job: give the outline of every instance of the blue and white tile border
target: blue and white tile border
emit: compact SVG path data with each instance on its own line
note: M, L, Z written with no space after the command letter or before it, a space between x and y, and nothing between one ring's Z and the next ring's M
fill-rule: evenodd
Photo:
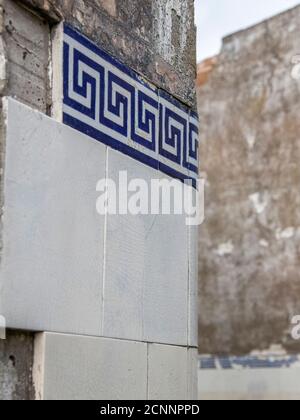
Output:
M192 181L194 185L198 177L198 116L174 98L169 94L150 85L137 74L113 58L85 37L68 26L64 24L63 69L63 122L75 129L143 163L172 177L177 178L183 181L188 179Z

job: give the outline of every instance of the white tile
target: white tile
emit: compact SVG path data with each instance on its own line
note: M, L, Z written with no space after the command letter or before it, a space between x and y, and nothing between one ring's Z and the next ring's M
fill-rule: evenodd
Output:
M187 394L188 386L187 382L188 376L188 350L183 347L168 346L152 344L148 344L148 398L151 400L183 400L187 399Z
M147 237L147 252L149 256L146 261L146 278L144 296L144 320L145 318L144 336L147 341L166 344L183 345L187 345L188 307L188 238L187 228L184 215L176 215L161 215L156 218ZM171 179L161 174L162 179ZM180 181L174 180L175 183L180 183Z
M143 306L144 285L146 274L146 260L151 257L147 251L147 234L153 223L154 217L150 215L118 215L108 215L106 239L106 262L104 294L104 312L103 335L118 338L142 340L144 323ZM152 178L158 177L158 172L147 167L116 151L108 149L108 179L114 180L119 186L119 177L120 171L127 171L128 182L135 178L140 178L150 183ZM127 199L122 199L122 204L126 203ZM120 191L118 187L118 196Z
M199 225L202 221L203 215L203 192L198 190L187 184L185 187L185 194L186 216L188 240L188 269L189 273L188 290L188 345L191 347L198 347L198 314L199 310L198 305L198 253L199 229Z
M112 337L182 345L187 345L187 311L188 260L187 229L180 216L127 215L123 216L109 216L107 225L106 270L104 293L104 323L103 335ZM109 150L108 155L108 178L118 179L120 171L128 170L128 179L143 178L150 185L151 179L159 178L158 172L139 163L117 152Z
M199 275L198 264L199 256L198 252L199 232L199 225L192 225L188 227L188 242L189 264L189 274L188 297L188 345L192 347L198 347L198 316L199 312L198 301L198 287ZM198 183L197 188L186 185L187 190L191 192L190 198L191 202L191 209L192 219L194 219L196 214L192 212L196 205L199 213L196 218L200 218L202 221L197 223L203 223L204 211L204 192L202 189L203 183ZM194 113L190 112L189 118L190 130L192 125L193 127L192 132L193 144L192 143L193 150L189 150L189 155L192 155L196 148L196 142L199 141L195 128L199 127L199 122ZM199 158L197 152L197 159L189 156L189 163L195 167L199 167ZM195 181L199 179L198 175L190 169L189 171L189 177ZM190 148L190 143L188 143L188 144Z
M187 396L188 400L197 400L198 398L198 350L196 349L188 349L188 362L187 383Z
M131 342L100 338L66 335L44 333L37 344L35 353L43 353L37 355L35 361L41 365L35 367L34 372L40 376L35 378L35 383L39 386L38 392L44 400L145 400L147 396L147 345L143 343Z
M8 99L7 128L5 159L5 180L4 189L5 201L3 223L3 252L1 264L1 288L0 311L6 318L8 327L28 330L49 331L99 335L101 330L102 304L102 279L104 252L104 219L96 213L96 182L105 176L106 149L103 145L16 102Z

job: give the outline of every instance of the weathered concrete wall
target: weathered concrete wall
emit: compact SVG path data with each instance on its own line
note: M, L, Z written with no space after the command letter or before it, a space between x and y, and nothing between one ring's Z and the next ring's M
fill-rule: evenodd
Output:
M299 113L300 81L291 77L292 57L300 53L300 6L249 29L232 35L225 39L221 53L217 58L200 66L198 93L200 118L202 123L201 138L201 169L207 176L206 205L206 221L200 232L200 322L200 353L244 354L256 349L268 349L271 345L278 344L290 351L299 351L300 345L290 339L292 316L300 313L300 280L299 263L300 241L300 169L299 165L300 149L299 139L300 131ZM210 67L210 75L205 74Z
M0 400L30 400L34 399L34 391L32 377L33 353L34 338L33 334L23 333L24 332L9 331L7 334L6 340L0 340Z
M3 94L8 94L37 109L43 112L47 112L51 104L51 99L49 85L48 69L50 57L49 53L50 49L50 29L49 25L46 21L23 8L19 7L15 2L7 0L2 0L2 28L4 47L3 53L7 61L6 66L6 82Z
M63 19L85 34L105 50L147 78L155 84L165 89L190 105L195 106L195 96L194 81L196 74L195 55L196 57L194 14L194 0L99 0L95 1L87 0L24 0L20 2L36 9L43 15L51 19L52 23L57 23Z

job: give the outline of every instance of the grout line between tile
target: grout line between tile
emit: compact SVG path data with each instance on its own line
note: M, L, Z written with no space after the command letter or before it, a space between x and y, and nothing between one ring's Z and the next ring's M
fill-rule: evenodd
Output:
M100 334L103 335L104 333L105 307L105 297L106 275L106 263L107 257L106 253L107 247L107 230L108 216L109 215L105 214L104 219L104 227L103 248L103 261L102 282L102 318L100 321ZM108 156L109 154L107 146L106 149L106 165L105 169L106 187L106 191L107 191L108 184L107 186L108 181Z

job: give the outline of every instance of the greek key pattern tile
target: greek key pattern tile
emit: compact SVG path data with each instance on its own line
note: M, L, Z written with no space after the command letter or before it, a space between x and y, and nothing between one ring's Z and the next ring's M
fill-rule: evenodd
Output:
M101 142L153 168L182 181L188 179L195 183L198 176L198 116L170 95L148 83L136 73L113 58L75 30L65 24L64 31L63 64L64 90L63 119L64 123Z

